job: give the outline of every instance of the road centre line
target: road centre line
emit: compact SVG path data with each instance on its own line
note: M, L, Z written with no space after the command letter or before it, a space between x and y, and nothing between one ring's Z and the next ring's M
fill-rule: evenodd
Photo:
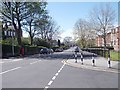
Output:
M0 75L3 74L7 73L8 72L16 70L21 68L22 67L18 67L11 69L0 73Z
M53 82L54 81L51 81L47 84L50 86Z
M62 66L54 76L53 76L51 81L49 81L49 83L45 86L44 90L47 90L49 87L53 82L59 74L64 67L65 66L65 62Z
M60 73L56 73L55 76L56 76Z
M55 76L51 79L54 80L55 80L56 76Z

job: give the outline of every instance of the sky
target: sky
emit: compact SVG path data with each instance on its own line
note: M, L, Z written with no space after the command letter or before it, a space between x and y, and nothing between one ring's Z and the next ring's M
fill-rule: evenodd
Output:
M56 21L59 26L60 24L62 35L61 33L62 40L65 37L69 36L73 37L73 34L72 33L74 32L73 28L76 21L81 18L84 19L89 19L89 14L91 10L95 7L100 5L103 4L103 1L102 3L98 2L48 2L47 10L49 11L50 16L52 16L52 18ZM116 10L118 9L117 4L117 2L112 2L110 3L112 7ZM105 1L104 3L105 4Z
M73 34L71 33L75 32L73 30L74 25L77 20L81 18L84 19L89 19L89 14L91 10L95 7L100 5L104 3L96 2L48 2L47 9L49 13L49 14L53 19L61 28L60 28L62 40L63 40L63 38L68 36L73 37ZM118 5L117 2L110 2L111 6L117 11L118 7L116 6Z

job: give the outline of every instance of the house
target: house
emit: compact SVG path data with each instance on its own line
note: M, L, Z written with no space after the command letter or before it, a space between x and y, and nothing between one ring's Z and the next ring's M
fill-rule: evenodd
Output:
M106 38L106 46L113 46L114 50L116 51L120 51L120 26L117 27L111 30L111 32L107 33ZM96 44L98 47L103 46L104 46L104 40L102 36L103 35L98 35L96 39Z
M10 25L8 27L7 23L3 23L5 24L2 24L2 39L5 39L15 37L16 35L14 27Z
M118 27L117 27L113 29L112 28L111 35L111 41L112 45L114 48L114 50L119 51L120 51L120 26Z

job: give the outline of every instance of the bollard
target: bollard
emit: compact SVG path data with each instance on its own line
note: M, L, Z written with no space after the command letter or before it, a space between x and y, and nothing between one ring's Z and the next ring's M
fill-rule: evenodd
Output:
M77 63L77 53L75 53L75 63Z
M111 66L110 57L108 55L108 67L111 68Z
M83 66L83 53L81 53L81 63Z
M108 68L111 68L110 56L110 51L108 51Z
M94 55L93 53L92 60L92 65L95 66L95 60Z

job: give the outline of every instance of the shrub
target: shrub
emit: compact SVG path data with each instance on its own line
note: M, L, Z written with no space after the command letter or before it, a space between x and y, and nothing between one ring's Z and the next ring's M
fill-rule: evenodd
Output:
M25 54L26 55L30 55L39 53L39 52L41 48L46 48L42 46L30 46L26 45L24 46ZM8 57L13 56L12 51L12 45L4 44L2 44L2 57ZM22 47L18 46L14 46L14 54L15 56L19 56L20 54L20 48Z
M30 45L30 41L29 38L21 38L22 44L25 45Z

